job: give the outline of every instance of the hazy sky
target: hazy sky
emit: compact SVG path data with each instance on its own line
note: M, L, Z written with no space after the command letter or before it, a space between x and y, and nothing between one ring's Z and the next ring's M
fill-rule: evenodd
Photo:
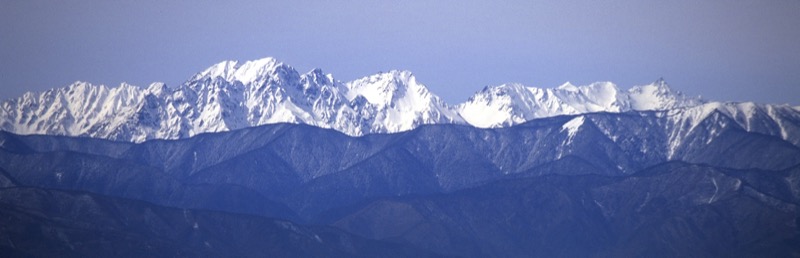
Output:
M541 87L554 87L570 80L574 84L586 84L597 81L613 81L622 88L649 83L663 77L673 88L710 99L800 104L800 0L745 1L508 1L184 1L55 1L1 0L0 5L0 99L18 96L24 92L66 86L78 80L117 86L122 81L143 87L154 81L162 81L173 87L212 64L225 60L250 60L271 56L293 66L302 73L317 67L345 81L392 69L410 70L435 93L454 104L463 101L484 86L515 82Z

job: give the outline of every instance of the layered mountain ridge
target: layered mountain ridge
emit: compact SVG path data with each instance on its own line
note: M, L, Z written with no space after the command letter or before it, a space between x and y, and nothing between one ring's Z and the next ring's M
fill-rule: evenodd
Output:
M407 71L389 71L344 83L318 69L303 73L271 58L245 62L225 61L208 68L175 89L158 82L143 88L123 83L118 88L79 82L69 86L8 100L0 104L0 210L5 227L0 227L0 256L107 256L122 252L140 256L259 256L404 257L567 257L682 257L703 256L788 257L800 253L800 110L787 105L713 102L675 92L662 80L624 90L606 81L578 87L569 83L548 90L511 83L482 89L464 103L450 106Z
M800 139L796 134L799 125L790 122L800 116L796 107L742 103L708 102L698 97L690 97L673 90L661 79L653 83L624 90L609 82L599 82L584 86L576 86L569 83L550 89L530 87L519 84L506 84L484 88L462 104L450 105L433 93L410 72L397 70L380 73L348 82L341 82L318 68L303 74L272 57L247 62L229 61L220 62L193 76L179 87L170 88L162 83L154 83L146 88L125 84L115 87L78 82L63 88L52 89L41 93L27 93L20 97L9 99L0 104L0 130L21 134L40 134L90 137L122 141L141 142L152 139L181 139L204 133L225 131L274 123L298 123L337 130L351 136L408 131L424 124L466 124L481 128L494 128L511 126L538 118L599 112L666 111L673 119L676 128L693 128L715 110L735 117L736 122L751 131L780 132L781 137L796 144Z
M98 237L83 237L132 232L136 234L124 239L98 238L139 250L148 245L171 249L259 257L265 247L288 246L285 257L306 257L302 250L321 250L351 256L391 253L406 257L425 249L444 256L485 257L555 256L565 254L584 257L603 256L689 256L700 253L710 256L791 256L799 251L798 208L800 201L800 146L781 139L781 131L759 118L763 112L754 104L753 119L737 119L748 115L720 110L747 110L749 103L740 103L741 107L705 105L706 110L685 111L686 123L675 123L678 111L605 112L536 119L513 127L485 129L453 124L426 125L406 132L352 137L333 130L301 124L273 124L168 141L148 141L138 144L87 138L43 135L24 136L0 131L0 204L7 227L0 231L0 253L10 250L27 254L36 250L71 250L94 253L117 244L96 244ZM331 226L349 233L325 234L332 229L302 226L306 223ZM364 238L362 248L350 248L355 235ZM102 227L87 226L86 218L99 219ZM202 210L226 213L200 215ZM231 245L223 245L227 239L236 239Z

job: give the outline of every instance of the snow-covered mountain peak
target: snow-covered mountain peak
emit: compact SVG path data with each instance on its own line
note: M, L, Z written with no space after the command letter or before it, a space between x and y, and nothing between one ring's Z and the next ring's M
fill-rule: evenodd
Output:
M90 93L94 91L106 91L113 88L106 87L105 85L97 85L87 82L81 81L77 81L64 88L51 89L44 92L43 91L43 95L60 95L58 94L67 95L85 95ZM117 88L124 88L125 82Z
M393 132L409 130L423 124L452 123L465 123L459 114L436 95L430 92L425 85L417 81L416 77L409 71L392 70L388 72L383 72L352 81L345 84L347 97L358 111L372 110L376 114L365 117L373 125L369 132Z
M321 85L333 85L335 82L335 80L331 74L325 74L320 68L316 68L301 76L301 80L308 82L304 84L304 89L306 89L310 86Z
M93 87L93 84L83 81L76 81L66 87L69 90L78 90Z
M126 82L122 82L121 84L120 82L119 88L121 88L125 89L130 88L139 89L139 86L133 85Z
M70 101L80 102L87 98L91 98L100 95L110 94L124 98L135 98L142 90L140 87L123 82L119 85L115 87L108 87L102 84L97 85L87 82L77 81L72 84L64 88L58 88L45 91L42 96L56 97L61 96Z
M161 82L155 82L150 84L147 88L147 92L156 96L161 96L168 93L169 90L165 83Z
M288 74L297 76L297 71L293 68L271 57L267 57L261 59L243 62L235 61L225 61L215 64L192 77L189 81L198 81L206 79L212 79L220 78L225 81L234 82L238 81L245 85L250 84L270 78L280 80Z
M457 109L466 122L475 126L483 128L505 126L521 123L535 116L532 112L535 108L536 103L531 100L546 98L547 92L537 88L527 87L521 84L515 83L502 84L502 85L486 87L469 98L468 101L457 106Z
M491 93L494 95L505 95L517 93L521 94L522 93L530 91L532 88L523 85L518 83L506 83L496 86L487 87L481 92Z
M663 110L686 106L697 106L706 102L699 97L689 97L678 91L674 91L661 77L660 79L650 84L645 85L635 86L628 90L628 94L631 99L631 108L634 110Z
M553 91L568 92L580 92L584 94L589 93L593 91L608 91L619 90L615 83L609 82L596 82L586 85L580 85L580 86L572 84L572 83L568 81L552 89Z
M275 78L281 78L285 76L285 74L298 73L295 69L272 58L265 58L257 60L248 61L238 67L233 74L233 80L239 81L245 84L251 83L257 81L266 76L275 76Z
M580 94L574 96L574 98L583 99L586 103L585 105L586 109L578 109L579 113L588 112L598 112L602 111L619 112L627 108L627 97L614 83L608 82L596 82L585 86L578 87ZM577 102L575 106L579 106Z
M578 91L578 90L577 86L574 85L570 82L568 81L564 83L563 84L558 86L557 89L565 90L570 91Z
M411 130L423 124L470 124L477 127L502 127L523 123L536 118L597 112L624 112L634 110L674 110L657 113L675 121L675 128L683 135L716 112L739 121L742 128L780 135L794 143L800 143L800 123L800 107L762 105L751 103L707 103L698 97L688 97L672 89L662 80L624 90L609 82L600 82L579 86L567 82L555 88L538 88L512 83L486 87L458 106L450 106L432 92L409 71L395 70L379 73L348 82L341 82L317 68L301 75L292 67L271 57L246 62L226 61L212 65L176 88L170 88L162 83L155 83L143 88L124 83L115 88L78 81L65 87L37 93L30 92L0 103L0 130L25 134L49 134L94 137L139 142L151 139L177 139L207 132L216 132L274 123L300 123L337 130L346 134L356 136L372 133L390 133ZM572 132L580 126L568 126ZM579 124L577 119L571 125Z
M412 97L418 97L421 95L430 95L427 87L421 84L417 83L415 76L411 72L407 71L392 70L388 72L384 72L361 78L345 84L348 90L348 99L352 100L360 95L366 98L368 102L380 106L384 106L392 104L394 102L407 96L410 92Z
M201 80L204 78L215 78L220 77L224 79L228 78L229 76L238 64L238 61L230 60L226 60L213 65L207 68L201 72L194 75L189 81L196 81Z
M663 95L670 94L675 94L671 88L666 82L663 78L659 78L659 79L652 83L645 85L639 85L635 86L628 90L631 93L639 93L639 94L643 93Z
M466 102L458 105L458 109L463 118L471 124L480 127L499 127L517 124L537 118L561 115L578 114L594 112L623 112L633 110L664 110L679 107L699 105L704 102L698 98L686 98L682 93L671 90L662 79L652 84L636 87L627 91L621 90L614 84L610 82L596 82L588 85L576 86L568 82L554 88L546 89L526 86L516 83L511 83L485 88L474 95Z

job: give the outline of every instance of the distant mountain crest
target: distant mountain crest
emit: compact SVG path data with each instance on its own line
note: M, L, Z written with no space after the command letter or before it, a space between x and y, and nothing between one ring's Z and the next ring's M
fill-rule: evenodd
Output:
M260 59L241 63L238 61L225 61L218 63L195 75L189 81L195 81L200 80L203 78L221 78L227 81L239 81L245 83L250 83L255 81L260 78L273 74L280 69L295 71L289 66L282 63L270 57Z
M273 58L265 58L246 62L226 61L215 64L193 76L181 86L172 89L159 82L143 88L123 83L118 88L81 82L40 93L30 93L2 102L0 110L0 130L23 134L45 134L92 137L123 141L141 142L151 139L174 139L190 137L201 133L225 131L273 123L300 123L337 130L353 137L373 133L391 133L411 130L423 124L467 124L482 128L511 126L538 118L599 112L615 112L686 109L703 105L706 101L673 90L661 79L653 83L622 90L611 82L600 82L579 86L568 83L549 89L530 87L515 83L486 87L461 104L451 106L433 93L410 72L394 70L368 76L348 82L341 82L318 68L301 75L292 67ZM760 105L755 108L744 105L711 105L742 122L744 128L768 128L787 131L784 138L790 138L797 126L780 117L799 117L797 107ZM748 112L763 114L755 117L771 119L766 122L753 121ZM779 125L775 127L755 125L767 123Z
M484 128L499 127L517 124L537 118L548 117L559 115L570 115L597 112L615 112L661 110L695 106L706 102L702 99L689 97L671 89L662 79L651 84L642 86L636 86L626 91L619 89L615 84L608 82L598 82L583 86L576 86L568 82L555 88L550 89L527 87L520 84L506 84L498 86L485 88L471 97L468 101L459 105L457 109L467 122L475 126Z

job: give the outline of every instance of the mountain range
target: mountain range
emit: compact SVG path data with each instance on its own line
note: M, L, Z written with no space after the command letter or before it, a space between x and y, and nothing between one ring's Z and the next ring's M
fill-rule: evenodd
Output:
M39 93L31 93L2 102L0 121L0 256L15 257L157 256L418 257L800 257L800 108L784 105L708 101L674 91L662 80L624 90L607 81L578 87L569 83L548 89L509 84L483 88L465 102L451 106L432 93L408 71L390 71L343 83L317 69L303 74L271 58L241 63L229 61L214 65L174 89L157 82L145 88L124 84L116 88L80 83Z
M256 244L233 242L219 247L221 233L232 239L261 239L274 248L285 247L280 255L301 257L305 248L324 251L331 256L354 256L378 254L485 257L490 256L791 256L799 252L798 207L800 200L800 148L777 135L749 132L723 112L714 112L692 129L677 146L671 146L666 112L601 113L543 118L506 128L483 129L460 125L426 125L406 132L352 137L337 131L300 124L273 124L168 141L156 140L134 143L77 137L0 133L0 170L3 174L0 201L8 221L25 221L26 228L0 229L0 249L31 255L30 250L55 252L74 249L80 256L113 253L113 246L154 244L165 256L212 243L207 254L218 252L255 257L264 250ZM166 221L181 222L180 212L215 211L233 215L213 215L214 220L199 220L203 234L192 234L192 223L177 228L139 218L155 206ZM344 230L332 239L358 239L367 246L355 250L340 242L324 240L320 246L313 236L333 229L306 229L310 223ZM245 230L250 225L271 225L277 219L299 224L301 235L270 226L261 233ZM105 222L102 227L86 227L84 213ZM86 238L97 234L118 235L124 233L127 238ZM203 227L208 223L241 229L229 232L224 226ZM64 204L60 211L42 203ZM149 230L130 235L131 228L144 228ZM147 239L173 230L158 238L155 244ZM280 243L281 239L297 239L301 242ZM37 244L31 250L20 243ZM109 244L90 244L102 240Z
M508 127L538 118L598 112L615 112L690 109L687 113L703 116L713 109L744 115L741 119L746 120L757 114L769 116L776 124L782 125L784 113L796 113L797 109L787 106L745 104L739 105L710 102L674 91L662 80L624 90L609 82L578 86L567 83L556 88L545 89L513 84L486 87L463 103L450 105L431 92L409 71L389 71L342 83L318 68L302 75L292 67L271 58L244 62L227 61L216 64L196 74L179 87L170 88L162 83L154 83L146 88L125 84L115 87L80 82L39 93L27 93L20 97L8 99L0 104L0 130L22 134L43 134L88 137L137 142L153 139L180 139L203 133L218 132L275 123L299 123L337 130L351 136L408 131L424 124L466 124L482 128ZM677 120L698 119L703 117L682 118Z

